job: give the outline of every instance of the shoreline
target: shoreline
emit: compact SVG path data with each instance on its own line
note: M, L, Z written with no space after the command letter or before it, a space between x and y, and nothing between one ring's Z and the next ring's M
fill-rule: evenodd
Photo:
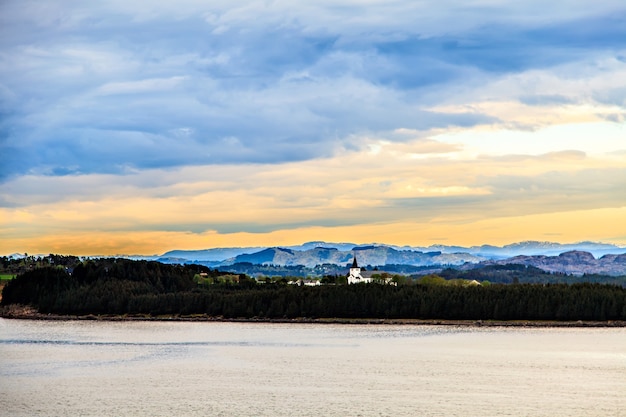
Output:
M43 314L30 307L24 306L11 305L0 309L0 318L22 320L59 321L106 321L110 322L129 321L156 321L179 322L222 322L245 323L294 323L364 325L407 325L440 326L489 327L518 327L541 328L621 328L626 327L626 321L618 320L596 321L520 320L464 320L442 319L397 319L363 318L279 318L275 319L254 317L250 318L227 318L202 314L176 315L164 315L152 316L148 314L124 315L98 315L94 314L78 315Z

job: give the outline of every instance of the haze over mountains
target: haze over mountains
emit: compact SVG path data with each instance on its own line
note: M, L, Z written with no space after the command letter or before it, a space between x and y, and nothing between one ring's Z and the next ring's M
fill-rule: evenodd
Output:
M502 246L483 245L470 247L439 245L420 247L375 244L359 245L348 242L339 243L319 241L312 241L300 245L281 247L245 247L215 248L200 250L173 250L160 255L147 256L139 255L116 255L123 258L150 260L174 264L200 264L213 268L253 274L267 268L266 273L279 273L274 267L288 268L283 273L313 275L343 273L346 267L356 256L360 265L407 273L418 271L431 272L450 267L466 270L496 265L519 264L536 267L550 273L560 273L576 275L591 274L626 276L626 247L589 241L576 243L564 244L549 242L528 241ZM25 254L15 253L7 257L16 259L25 257ZM251 264L264 267L248 268ZM111 257L107 256L89 256L93 258Z
M497 264L501 265L508 264L520 264L539 268L547 272L556 273L561 273L577 275L588 274L597 274L618 276L619 275L626 275L626 253L618 254L606 254L599 258L595 258L592 254L588 252L575 250L566 252L556 256L535 255L531 256L522 255L497 261L485 261L480 263L480 265L486 265Z
M437 245L426 247L414 247L377 244L359 245L352 243L337 243L314 241L295 246L281 247L273 247L221 248L189 251L181 250L170 251L152 259L168 263L201 263L208 266L222 268L241 263L249 263L257 265L274 265L291 266L300 265L310 268L323 264L344 265L350 263L355 255L361 265L383 266L391 265L432 266L463 266L469 268L482 265L515 263L535 266L550 272L561 272L571 274L583 274L598 273L612 275L626 275L626 248L610 244L591 242L584 242L569 244L530 241L511 244L500 247L487 245L469 247Z

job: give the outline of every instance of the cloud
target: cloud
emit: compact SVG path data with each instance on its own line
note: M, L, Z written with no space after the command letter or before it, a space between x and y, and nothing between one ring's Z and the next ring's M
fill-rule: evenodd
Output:
M621 1L604 1L598 4L535 1L516 2L452 1L441 3L370 0L363 2L328 0L305 4L278 1L210 2L187 0L169 2L108 0L99 2L7 0L0 4L0 197L2 236L37 236L89 230L138 233L227 234L297 230L364 227L382 234L383 225L415 224L487 222L488 216L522 216L617 207L623 186L625 44L625 8ZM433 229L431 236L446 235Z
M367 148L330 158L277 164L239 164L211 165L164 170L156 168L117 175L25 176L7 182L0 193L7 209L5 217L11 219L11 214L26 210L36 217L23 226L46 230L47 217L66 230L85 230L100 225L130 232L137 230L177 230L193 232L215 230L224 233L251 231L259 232L316 225L324 227L396 221L464 218L477 220L492 216L572 210L582 207L590 209L619 206L622 202L619 190L626 186L626 174L620 157L588 155L580 151L571 150L535 155L500 155L465 158L463 148L420 138L405 142L379 141L363 138L363 143L375 143L379 148L374 152Z
M446 9L405 2L356 4L349 2L325 2L307 6L249 1L238 5L189 1L174 6L149 2L130 4L114 1L92 5L76 2L50 2L45 5L12 1L2 4L5 26L0 59L2 106L5 110L0 148L13 159L1 166L0 179L31 172L62 176L71 173L123 173L126 169L236 163L277 163L326 157L361 146L352 139L365 133L386 134L400 128L423 130L505 123L502 119L480 112L450 113L433 109L432 104L450 99L449 92L465 84L481 89L492 74L514 74L588 60L588 51L610 51L620 47L624 29L618 19L625 11L612 1L596 8L551 6L544 21L533 19L539 3L523 6L481 5L451 2ZM529 95L521 101L555 104L554 100ZM543 97L557 97L565 102L573 99L558 92ZM187 129L186 138L174 133Z
M542 161L550 161L554 162L561 161L577 161L579 162L586 158L586 153L578 150L562 150L564 151L553 152L545 153L547 154L535 155L512 154L495 157L484 156L480 158L495 160L498 160L506 162L516 162L514 163L525 162L531 163Z

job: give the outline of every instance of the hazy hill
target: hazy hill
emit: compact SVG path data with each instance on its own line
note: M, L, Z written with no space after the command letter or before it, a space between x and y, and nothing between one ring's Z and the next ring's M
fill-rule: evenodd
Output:
M583 251L588 252L596 257L600 257L607 254L617 254L626 252L626 248L621 248L616 245L592 242L582 242L570 244L564 244L549 242L526 241L507 245L500 247L485 245L475 248L470 248L469 252L488 257L501 256L511 257L521 255L538 255L553 256L572 251Z
M552 256L571 251L582 251L587 252L598 258L608 254L615 255L626 253L626 248L610 244L591 242L584 242L569 244L563 244L548 242L526 241L503 246L484 245L471 247L436 245L425 247L415 247L375 244L359 245L347 242L337 243L318 241L313 241L293 246L268 248L264 247L243 247L219 248L200 250L173 250L158 256L142 258L169 263L200 263L215 267L237 263L248 262L255 264L294 265L304 265L308 267L324 264L344 265L352 260L353 255L356 254L360 264L369 265L401 264L423 266L439 264L448 265L459 265L466 262L475 263L488 260L505 260L518 256Z
M503 260L495 260L481 262L480 265L495 265L518 264L536 267L548 272L552 272L579 275L588 274L599 274L615 276L626 275L626 253L615 255L605 255L599 258L594 257L591 253L583 251L568 251L555 256L536 255L532 256L521 255Z
M626 248L611 244L592 242L584 242L565 244L550 242L527 241L501 246L485 245L468 247L444 245L433 245L426 247L399 246L376 243L358 245L348 242L337 243L320 241L311 241L300 245L288 246L279 249L284 253L272 256L274 261L297 262L296 258L308 259L304 264L311 265L316 256L319 264L330 263L341 265L347 262L346 253L351 253L355 250L360 252L365 256L364 263L379 264L399 263L394 260L409 259L410 264L414 264L421 257L427 265L431 264L433 253L439 252L438 256L443 255L455 255L452 257L441 256L438 261L448 264L457 264L462 262L478 262L484 260L500 260L522 255L529 256L541 255L553 256L570 251L585 251L597 258L610 254L617 255L626 253ZM134 256L117 255L125 258L141 260L156 260L166 263L201 263L213 266L235 262L235 258L241 255L248 255L251 260L270 255L256 255L260 252L270 248L275 254L279 248L257 247L230 247L198 250L171 250L161 255L151 256ZM23 258L24 254L7 255L13 259ZM379 248L375 251L366 252L363 248ZM327 252L335 248L339 253ZM308 252L297 256L295 252ZM268 258L267 262L273 262Z
M398 252L416 252L426 253L439 252L443 254L466 254L455 257L462 258L468 254L476 258L468 258L469 262L488 259L503 259L521 255L531 256L536 255L554 256L569 251L586 251L597 257L609 254L619 254L626 253L626 248L610 244L591 242L583 242L568 244L532 241L520 242L503 246L484 245L468 247L441 245L434 245L427 247L417 247L390 245L373 243L359 245L347 242L340 243L313 241L300 245L281 247L283 251L288 250L296 252L310 252L303 258L319 255L320 263L324 263L324 257L331 259L338 257L337 261L328 261L332 263L342 264L345 260L345 255L331 255L323 249L334 249L343 253L364 248L387 248L396 251L391 257L396 257ZM193 261L200 261L219 264L225 261L230 262L239 255L250 255L252 260L257 257L256 253L269 249L277 249L279 248L256 247L230 247L199 250L174 250L167 252L160 256L150 257L144 259L156 259L166 262L180 262L180 260ZM285 259L292 260L287 255ZM382 259L382 255L375 258ZM406 255L410 258L415 255Z
M173 250L165 253L158 258L184 259L188 260L221 262L221 261L246 253L252 253L265 249L262 247L254 247L238 248L235 247L231 248L219 248L199 250Z
M270 248L251 254L238 255L221 263L220 266L226 266L238 263L248 262L253 264L266 265L301 265L311 268L323 264L345 265L352 262L354 255L360 264L378 266L390 264L396 264L420 266L429 265L458 265L468 262L477 262L486 259L465 253L445 254L438 252L424 252L409 250L399 250L386 246L357 246L348 251L334 248L321 247L300 251L284 248Z

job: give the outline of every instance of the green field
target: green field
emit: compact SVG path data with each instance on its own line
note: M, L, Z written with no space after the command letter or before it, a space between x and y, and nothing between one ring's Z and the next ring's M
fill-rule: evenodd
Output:
M0 274L0 280L13 280L11 279L15 278L16 274Z

